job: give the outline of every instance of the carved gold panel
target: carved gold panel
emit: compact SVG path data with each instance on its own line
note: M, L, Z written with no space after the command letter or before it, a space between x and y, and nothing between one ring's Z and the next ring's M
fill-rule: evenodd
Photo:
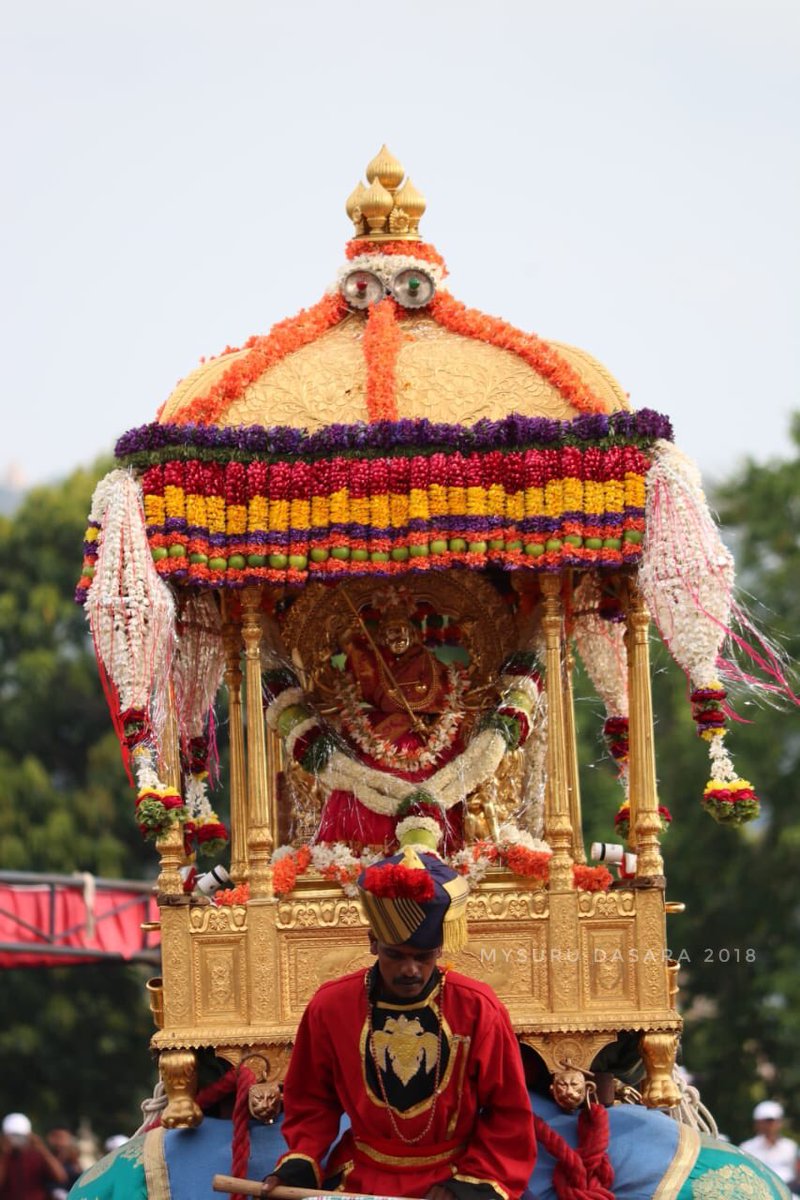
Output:
M208 935L192 940L192 962L194 1009L194 1020L206 1024L229 1020L238 1024L247 1019L245 941L243 936L223 936Z
M582 989L582 1001L586 1011L607 1011L612 1007L619 1011L636 1004L636 953L634 949L634 927L632 921L624 925L602 922L595 925L583 924L581 929Z
M190 930L193 935L210 932L223 933L229 931L243 932L246 928L247 920L247 908L242 905L219 907L212 904L205 906L197 906L193 905L190 909Z
M189 923L188 915L190 910L187 905L173 906L163 905L160 910L162 949L162 963L164 1018L165 1028L188 1025L192 1015L191 966Z
M473 929L468 946L452 958L454 968L491 986L510 1011L524 1013L528 1018L537 1011L546 1011L547 1005L548 952L546 926L540 922L534 927L519 924L510 928L486 925Z
M357 931L350 929L342 931L338 936L326 930L318 930L288 934L281 939L281 969L283 988L282 1014L285 1020L298 1022L308 1001L320 985L350 972L368 967L375 961L369 950L366 927Z

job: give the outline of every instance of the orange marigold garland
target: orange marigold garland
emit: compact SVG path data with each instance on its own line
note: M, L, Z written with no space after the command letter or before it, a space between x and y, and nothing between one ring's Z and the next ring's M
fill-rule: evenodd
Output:
M364 331L363 348L367 371L366 388L366 402L370 421L397 420L396 383L396 367L398 354L403 340L403 335L397 319L397 306L394 300L388 297L370 307Z
M514 328L511 324L469 308L446 292L438 292L429 306L429 312L435 321L452 332L483 341L516 354L539 374L550 382L573 407L584 413L603 413L608 411L606 405L584 384L579 375L557 351L545 341L533 334L526 334Z
M338 293L326 294L317 304L293 317L276 324L267 335L251 337L243 348L247 353L235 361L204 395L198 396L176 414L174 420L176 424L214 424L223 417L228 407L256 380L268 369L290 354L315 341L347 315L348 310L344 300ZM238 352L231 348L226 353Z

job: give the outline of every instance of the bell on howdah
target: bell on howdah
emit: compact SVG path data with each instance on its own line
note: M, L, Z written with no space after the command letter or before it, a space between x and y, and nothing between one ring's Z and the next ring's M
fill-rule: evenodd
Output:
M433 854L458 876L446 948L458 970L493 986L556 1096L593 1094L592 1071L610 1077L643 1060L636 1093L649 1108L677 1106L683 1096L673 1071L681 1023L675 1004L677 966L668 961L662 837L672 819L657 791L648 645L650 618L689 680L693 716L712 765L702 804L722 824L739 824L759 811L752 785L738 776L725 744L726 680L743 676L724 651L737 615L732 562L710 515L696 469L674 446L668 417L634 408L613 376L586 351L516 329L461 303L451 291L444 257L419 231L427 202L384 146L345 203L353 229L333 286L309 308L203 363L174 389L151 424L124 433L116 446L117 466L98 486L93 500L79 585L112 715L137 792L135 819L161 855L158 883L163 956L153 1048L159 1055L167 1129L198 1125L197 1054L213 1052L262 1089L260 1113L273 1115L304 1006L321 983L371 962L357 880L383 855L408 863ZM583 839L571 672L577 651L606 710L603 732L620 777L620 809L590 864ZM220 806L230 812L230 830L211 805L208 783L217 759L214 712L219 692L226 693L229 770ZM778 660L759 648L769 688L784 687ZM403 897L386 928L407 921Z

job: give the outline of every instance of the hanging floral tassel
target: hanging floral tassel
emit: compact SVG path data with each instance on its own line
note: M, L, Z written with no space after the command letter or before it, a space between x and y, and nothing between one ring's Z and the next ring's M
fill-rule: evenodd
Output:
M721 823L740 824L756 817L760 805L750 784L739 778L723 743L725 732L724 690L717 675L722 671L743 680L742 670L720 658L727 637L732 637L741 648L750 649L731 631L736 612L733 597L734 571L732 555L723 544L708 507L696 466L670 443L659 440L647 482L646 536L643 562L639 572L639 584L648 607L673 657L685 672L691 684L693 710L699 733L708 743L713 775L704 791L703 806ZM750 655L763 663L762 657L752 650ZM775 684L765 684L768 689L775 690Z
M172 595L155 570L147 540L140 488L130 472L115 469L96 486L89 520L100 528L95 573L87 595L86 609L96 653L115 725L133 764L138 788L136 821L147 838L158 838L175 820L183 820L186 811L179 793L161 782L156 767L158 743L167 708L166 702L175 638L175 616Z
M224 673L225 659L220 613L214 596L207 592L188 595L182 606L178 623L178 636L173 673L176 709L186 781L186 803L188 822L184 832L189 849L205 854L217 854L228 840L228 832L213 809L208 796L207 785L213 736L213 704Z
M577 648L593 686L604 704L607 716L603 726L603 733L608 753L617 765L619 780L626 797L619 812L627 809L629 740L628 695L628 661L622 610L617 593L608 581L603 581L595 574L587 573L580 580L573 595L574 633Z

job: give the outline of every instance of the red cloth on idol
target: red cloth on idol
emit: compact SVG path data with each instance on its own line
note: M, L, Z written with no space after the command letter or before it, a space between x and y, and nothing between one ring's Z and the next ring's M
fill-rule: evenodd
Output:
M499 1196L516 1200L526 1187L536 1159L535 1139L519 1049L506 1009L488 986L450 970L426 998L414 1004L377 1000L383 1018L405 1025L392 1066L398 1075L409 1074L428 1081L427 1099L404 1113L393 1107L394 1125L379 1090L377 1095L368 1078L368 997L363 970L322 986L310 1002L301 1021L285 1083L283 1135L290 1149L276 1168L303 1163L313 1166L317 1184L341 1171L345 1191L422 1198L435 1183L458 1182L492 1186ZM442 1014L442 1034L447 1039L448 1064L440 1083L441 1093L431 1120L431 1094L435 1068L423 1049L437 1040L428 1032L415 1058L412 1024L420 1018L423 1007L434 1010L423 1015L429 1029L438 1027L438 1013ZM352 1121L324 1168L322 1164L338 1134L340 1118L344 1111Z

